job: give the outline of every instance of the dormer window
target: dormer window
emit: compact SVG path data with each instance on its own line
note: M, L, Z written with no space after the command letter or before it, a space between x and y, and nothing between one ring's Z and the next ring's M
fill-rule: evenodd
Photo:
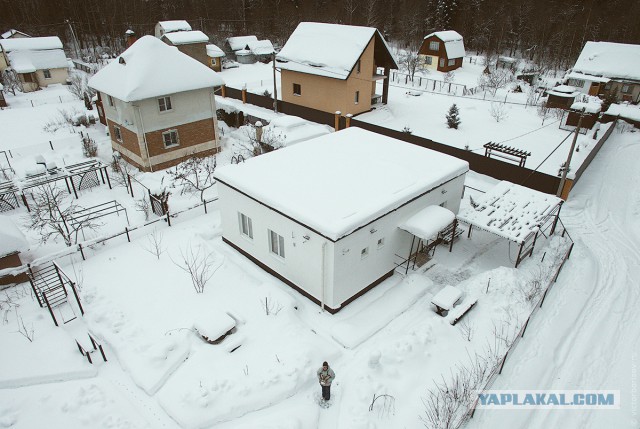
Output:
M437 41L431 41L429 45L429 49L433 51L438 51L439 49L439 42Z

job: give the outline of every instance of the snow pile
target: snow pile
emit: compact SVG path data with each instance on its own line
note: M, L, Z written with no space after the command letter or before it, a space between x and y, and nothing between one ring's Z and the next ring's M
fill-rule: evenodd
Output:
M640 80L640 45L605 42L597 42L587 41L573 68L574 72L611 78Z
M209 310L206 314L199 317L194 321L194 327L201 336L206 337L206 341L216 341L232 329L233 329L236 323L234 319L224 312Z
M212 58L224 57L225 53L217 46L213 44L207 44L206 47L206 51L208 56Z
M185 20L172 20L168 21L160 21L158 24L162 30L166 33L182 31L191 31L192 29L189 23Z
M549 216L562 202L560 198L505 181L501 181L494 187L483 195L476 201L477 207L470 207L460 212L457 218L461 221L515 242L522 243L532 234L536 233Z
M134 101L181 92L223 85L224 81L211 69L173 47L166 44L153 36L144 36L137 41L116 59L102 69L89 80L89 86L97 90L127 102ZM163 67L158 67L158 58L163 60Z
M236 51L240 50L245 49L250 42L256 42L258 41L257 37L253 35L247 36L241 36L231 37L227 39L227 41L232 51Z
M631 120L640 122L640 107L632 105L616 104L611 104L608 109L605 113L612 116L619 116L622 118L626 118Z
M458 32L451 30L446 31L440 31L432 33L425 37L424 39L427 39L433 36L435 36L440 39L444 43L448 59L461 58L465 57L465 50L464 45L463 38Z
M428 206L417 213L408 219L398 227L416 236L425 240L430 240L435 238L437 234L453 222L455 218L455 214L446 208L438 206Z
M167 38L173 45L177 45L197 43L209 43L209 37L201 31L179 31L177 32L172 32L166 33L163 37Z
M29 245L25 236L22 232L9 217L0 215L0 258L16 252L22 252L28 250Z
M367 46L377 31L376 28L311 22L302 22L296 28L282 49L277 55L278 65L281 69L297 71L340 79L346 79Z
M216 172L217 179L335 240L381 216L423 193L467 172L469 163L453 157L358 128L352 127L347 129L250 159L245 163L221 167ZM328 165L332 166L331 171L326 170Z
M5 52L8 52L20 50L46 50L63 49L63 45L58 36L50 36L48 37L38 37L20 38L0 40L0 44Z

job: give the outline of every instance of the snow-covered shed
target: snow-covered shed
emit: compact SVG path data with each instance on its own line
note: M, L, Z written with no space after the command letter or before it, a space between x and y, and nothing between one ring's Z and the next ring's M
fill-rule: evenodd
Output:
M462 67L465 51L463 37L455 31L451 30L435 32L425 36L419 51L419 57L421 65L426 68L446 72Z
M390 69L397 69L398 67L385 40L376 28L311 22L302 22L296 28L280 52L276 56L277 66L281 71L281 89L283 101L332 113L339 111L343 114L356 114L371 110L371 105L387 102ZM384 74L378 74L378 68L384 68ZM377 89L381 89L383 94L375 93ZM381 88L376 83L382 82Z
M640 45L605 42L599 42L587 41L574 66L565 77L567 84L576 87L580 92L591 95L602 95L608 93L613 93L617 95L618 100L636 102L640 102Z
M250 159L244 163L221 167L216 172L220 201L223 240L257 264L329 311L335 312L391 275L400 261L397 255L405 253L414 238L413 234L399 227L415 214L430 206L439 206L453 213L458 211L468 164L456 158L355 127L352 127Z
M208 67L152 36L144 36L90 79L89 86L99 91L98 111L105 119L109 129L113 149L134 165L146 171L161 169L177 164L193 154L201 156L215 153L219 150L214 88L225 84L219 75ZM158 58L162 58L162 64L158 64Z
M170 45L177 47L180 51L205 65L209 66L210 61L207 55L207 49L206 47L209 42L209 37L201 31L178 31L166 33L162 36L161 40Z
M576 101L576 97L580 96L581 94L576 88L568 85L560 85L546 91L548 97L547 100L547 106L554 108L569 109L572 104Z
M275 51L274 47L270 40L259 40L250 42L246 45L257 61L270 61Z
M34 91L41 87L46 87L51 84L67 83L68 75L68 64L61 40L55 36L45 37L12 38L0 40L1 49L7 66L12 68L18 75L22 91L27 92Z
M594 126L598 119L601 109L601 103L592 101L587 102L574 102L570 107L565 123L565 125L577 127L580 121L581 128L590 129ZM580 120L581 114L583 116L581 123Z
M534 190L506 181L501 181L475 201L472 205L458 214L458 221L469 225L469 236L473 227L484 230L516 243L520 246L515 266L517 267L524 258L532 254L539 232L551 228L550 234L555 230L563 201L561 198Z
M155 29L155 37L160 38L165 34L168 33L184 31L191 31L192 29L189 23L185 20L170 20L168 21L161 21L156 24Z
M239 50L247 49L247 45L251 42L257 42L258 38L254 35L248 35L246 36L236 36L227 38L226 43L225 41L225 46L229 51L234 53Z
M214 44L206 44L206 52L208 59L208 63L209 67L218 72L222 72L222 59L225 55L224 51Z
M21 266L22 262L20 258L20 253L28 250L29 246L27 240L22 232L13 222L9 217L0 215L0 271L15 267ZM4 274L0 274L0 285L5 285L11 283L17 283L27 281L26 274L16 276Z

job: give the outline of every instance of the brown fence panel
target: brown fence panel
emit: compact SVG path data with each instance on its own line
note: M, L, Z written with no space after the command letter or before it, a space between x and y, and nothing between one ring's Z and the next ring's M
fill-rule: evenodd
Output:
M575 173L575 177L574 181L573 186L577 183L584 172L588 167L595 157L600 150L603 145L611 135L617 124L617 120L615 119L612 121L614 122L606 132L605 132L596 145L585 159L582 164Z

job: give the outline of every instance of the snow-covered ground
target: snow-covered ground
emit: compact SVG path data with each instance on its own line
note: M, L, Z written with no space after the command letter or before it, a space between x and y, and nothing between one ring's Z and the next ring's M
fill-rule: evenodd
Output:
M78 254L57 261L78 283L86 315L55 328L47 311L38 307L27 284L0 293L0 341L2 345L0 381L0 426L20 428L44 427L291 428L421 428L426 390L475 353L483 353L496 327L516 331L532 309L525 296L528 281L549 271L568 244L557 237L538 241L534 255L514 270L517 247L488 233L476 230L470 239L462 235L450 254L445 246L439 246L432 261L405 276L396 274L334 316L323 312L315 305L222 242L217 202L210 205L208 215L196 210L172 220L171 228L163 221L133 235L131 244L121 237L93 247L84 263ZM637 317L634 311L639 293L629 286L638 273L637 224L640 200L627 194L640 183L633 161L638 156L638 133L614 134L578 187L579 196L567 204L562 213L577 244L557 283L494 387L551 388L609 388L622 390L623 410L600 415L585 411L533 413L478 412L472 424L507 428L501 419L507 415L515 428L533 421L544 425L573 427L575 420L608 427L606 417L617 423L610 427L633 427L632 390L637 384ZM456 327L433 311L432 296L449 284L463 291L463 304L477 298L479 304ZM197 293L179 261L191 249L207 256L213 274L203 293ZM129 208L135 223L143 219L123 187L100 186L80 195L83 205L116 199ZM318 407L320 392L314 372L327 359L336 373L330 408ZM299 136L330 131L280 116L272 124ZM230 317L236 326L219 344L206 343L195 331L194 324L225 330ZM44 147L47 158L63 163L83 160L78 142L53 151ZM93 354L94 367L79 354L75 339L88 349L90 332L104 345L108 362ZM60 242L38 247L35 232L25 231L33 246L27 257L33 259L64 247ZM228 162L242 130L226 129L220 163ZM86 130L98 141L100 158L110 160L109 143L100 124ZM0 122L5 112L22 111L21 118L3 124L8 129L28 125L34 109L26 107L0 111ZM199 200L174 188L170 203L181 209ZM466 184L479 189L489 189L495 180L470 173ZM33 153L11 159L20 175L33 161ZM164 173L139 175L144 183L160 183ZM7 213L20 225L24 225L25 209ZM125 227L114 220L103 226L102 232L112 232ZM383 394L393 398L372 404L372 397ZM66 317L79 310L73 306L63 308ZM154 240L163 251L158 257L152 251ZM24 139L15 149L28 146L31 139ZM76 138L69 129L60 135Z

